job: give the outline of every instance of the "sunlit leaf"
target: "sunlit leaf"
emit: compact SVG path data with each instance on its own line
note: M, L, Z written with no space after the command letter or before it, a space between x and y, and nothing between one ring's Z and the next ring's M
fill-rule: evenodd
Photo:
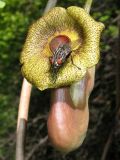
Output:
M5 2L1 1L0 2L0 8L4 8L6 4Z

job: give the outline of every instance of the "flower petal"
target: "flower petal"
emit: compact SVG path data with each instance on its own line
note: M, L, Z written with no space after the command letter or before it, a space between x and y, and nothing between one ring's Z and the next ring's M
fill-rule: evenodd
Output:
M79 61L80 64L81 62L84 66L89 67L91 67L98 63L99 57L99 44L101 31L103 30L104 26L102 23L98 22L97 22L83 9L79 7L72 6L68 8L67 7L67 11L72 18L76 21L78 22L78 23L81 27L83 31L83 43L82 47L78 50L78 52L77 56L74 56L74 62Z
M43 90L47 88L56 88L60 86L69 85L73 83L75 81L77 81L83 77L86 72L86 68L82 65L80 66L81 70L80 70L75 66L72 63L70 59L68 59L57 75L57 79L55 83L52 80L51 74L50 71L50 67L49 56L52 54L49 48L49 43L53 37L58 36L56 35L63 34L67 35L72 39L70 40L75 40L79 38L79 34L77 31L76 23L73 19L73 18L69 16L65 9L60 7L55 7L47 14L38 20L30 27L26 41L22 52L20 62L21 60L22 68L22 72L26 79L30 82L35 85L41 90Z
M62 86L71 85L73 82L78 81L85 75L87 68L93 66L98 62L99 52L99 41L100 33L103 27L103 25L94 21L83 9L76 7L69 7L67 10L61 7L56 7L39 19L30 27L26 41L21 55L20 61L22 65L22 72L26 79L30 82L36 86L41 90L49 88L56 88ZM54 37L60 35L65 35L69 37L73 41L78 39L82 40L77 50L73 51L69 58L67 58L65 63L59 70L57 74L57 78L55 82L52 77L51 70L50 72L51 65L49 61L49 58L53 53L50 51L49 44ZM71 60L71 56L73 57Z

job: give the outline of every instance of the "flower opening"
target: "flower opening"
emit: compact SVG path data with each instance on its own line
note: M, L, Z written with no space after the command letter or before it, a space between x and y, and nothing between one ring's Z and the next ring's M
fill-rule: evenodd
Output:
M56 7L34 23L32 25L29 30L28 34L21 56L20 61L22 65L22 72L26 79L42 90L49 88L56 88L62 86L70 85L74 82L79 81L85 74L87 69L93 66L98 63L99 57L99 46L100 34L104 26L102 23L96 22L93 18L88 15L84 9L77 7L73 6L66 9L60 7ZM54 61L54 68L53 65L52 61Z

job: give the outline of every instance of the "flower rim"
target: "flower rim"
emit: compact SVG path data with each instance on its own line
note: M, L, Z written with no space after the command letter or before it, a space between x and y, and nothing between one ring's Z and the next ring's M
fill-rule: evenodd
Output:
M21 55L20 61L22 65L22 72L26 79L42 90L49 88L56 88L62 86L71 85L73 82L78 81L85 75L87 69L97 64L99 60L99 44L100 36L101 32L104 27L102 23L97 22L91 17L87 14L85 10L79 7L72 6L65 9L61 7L56 7L42 17L38 20L30 27L26 41ZM52 53L50 50L49 45L51 39L58 35L62 35L62 34L67 36L73 41L77 39L82 39L82 44L80 41L80 46L77 50L73 51L71 55L73 58L73 62L76 66L72 65L71 58L68 58L65 64L61 68L58 73L56 82L54 83L51 78L52 74L50 72L50 65L49 58ZM80 34L82 30L83 35Z

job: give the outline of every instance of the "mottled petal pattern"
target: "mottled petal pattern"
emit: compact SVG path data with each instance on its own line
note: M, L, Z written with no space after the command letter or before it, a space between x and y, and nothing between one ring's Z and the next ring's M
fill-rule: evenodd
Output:
M75 6L65 9L61 7L56 7L32 24L28 32L28 34L20 59L22 66L22 72L26 79L33 84L38 88L42 90L49 88L56 88L62 86L66 86L70 85L74 82L78 81L85 75L87 68L93 66L98 63L99 57L99 46L100 34L104 26L103 24L97 22L93 19L86 13L84 9ZM52 81L52 75L50 71L51 65L49 61L49 57L53 54L50 50L49 45L50 41L57 35L65 35L69 37L72 42L79 39L80 43L78 48L72 51L71 56L67 59L64 65L62 66L57 74L57 78L55 82ZM73 60L70 59L72 55Z

